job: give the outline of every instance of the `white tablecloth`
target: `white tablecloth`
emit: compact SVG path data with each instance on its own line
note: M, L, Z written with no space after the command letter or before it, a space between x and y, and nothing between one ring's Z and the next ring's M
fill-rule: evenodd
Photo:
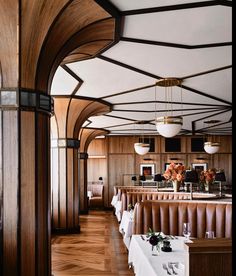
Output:
M118 195L114 195L112 199L111 204L115 209L115 214L119 223L121 220L121 201L118 200Z
M118 200L118 195L114 195L112 199L111 204L113 206L115 206Z
M179 262L179 268L176 268L176 272L178 272L178 276L185 276L185 266L184 266L187 257L187 253L184 249L184 237L179 237L176 239L170 240L172 252L166 252L160 251L160 255L156 256L152 256L152 251L150 243L141 239L141 235L132 235L132 236L129 248L128 263L132 265L136 276L161 276L168 275L166 270L162 267L164 262L168 267L168 262ZM145 235L142 236L146 239Z
M122 215L122 218L119 227L119 231L123 236L123 240L127 248L128 250L129 248L130 240L132 235L133 217L133 211L129 212L130 211L124 211Z

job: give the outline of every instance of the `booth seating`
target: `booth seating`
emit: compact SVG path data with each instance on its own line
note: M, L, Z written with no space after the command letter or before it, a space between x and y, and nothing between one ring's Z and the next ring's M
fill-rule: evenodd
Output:
M117 195L118 193L118 200L121 200L122 196L123 193L132 192L157 192L157 188L155 187L147 187L149 188L145 187L146 188L140 187L120 187L122 188L118 188Z
M99 208L104 207L104 185L100 184L88 184L87 189L89 197L89 208Z
M143 192L140 191L136 192L132 192L122 193L121 200L121 211L123 214L123 211L128 209L128 205L130 204L134 206L137 202L140 202L146 200L188 200L191 198L191 194L190 193L172 192Z
M135 205L133 227L132 234L143 234L148 232L150 228L155 231L159 232L160 231L168 235L179 236L183 235L182 231L183 223L188 221L191 225L191 237L200 238L205 238L205 232L210 230L215 232L215 238L232 238L232 203L224 202L201 201L201 202L195 200L189 201L182 200L180 201L165 201L149 200L140 202Z

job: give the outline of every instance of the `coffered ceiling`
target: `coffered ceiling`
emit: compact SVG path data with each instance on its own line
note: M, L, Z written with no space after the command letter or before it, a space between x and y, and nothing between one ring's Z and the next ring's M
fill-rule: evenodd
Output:
M232 128L232 1L163 0L115 0L105 1L100 0L95 1L106 9L113 10L121 23L116 30L116 43L106 50L101 52L94 57L91 53L83 52L84 58L78 62L67 58L58 68L53 79L51 89L51 96L77 96L102 100L112 105L112 111L104 115L90 117L84 124L88 127L106 129L110 135L130 135L143 133L149 135L158 135L155 125L155 117L167 115L183 115L183 126L180 134L201 134L205 132L224 135L231 134ZM176 77L182 80L182 84L168 89L155 85L160 78ZM145 121L145 124L137 124L137 121Z

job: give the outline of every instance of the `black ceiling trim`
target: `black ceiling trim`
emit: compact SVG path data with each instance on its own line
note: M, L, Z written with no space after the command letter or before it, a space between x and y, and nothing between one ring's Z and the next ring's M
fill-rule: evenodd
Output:
M192 128L194 132L199 132L199 129L196 129L196 122L201 121L208 118L222 114L227 112L231 110L232 109L227 109L222 111L221 111L207 116L199 118L200 119L194 120L192 122Z
M203 7L219 5L223 5L232 7L232 2L219 0L217 1L206 1L193 3L189 3L173 5L156 7L151 8L147 8L132 10L126 10L121 12L122 16L134 15L141 14L150 13L163 12L177 10L189 9Z
M205 119L210 118L210 117L219 115L226 112L231 111L231 108L227 108L229 109L226 109L217 113L207 116L203 117L193 121L195 123L199 121L201 121Z
M182 77L183 80L190 78L192 78L198 76L207 74L219 71L224 70L231 68L232 68L232 65L228 65L228 66L221 67L206 71L198 73L195 74Z
M214 126L215 127L223 125L224 125L229 122L227 122L227 121L225 122L219 123L212 126L208 126L197 130L198 131L210 130L208 129L213 130L214 130Z
M157 84L153 84L151 85L150 85L142 87L132 89L121 92L119 92L115 94L109 95L102 97L101 98L101 99L110 98L117 96L120 96L121 95L130 93L135 92L141 90L143 90L149 88L157 86L155 85Z
M79 82L76 86L72 93L72 95L75 95L76 94L83 83L81 82Z
M203 112L191 113L180 115L183 117L191 116L196 115L208 113L214 112L219 110L223 110L221 109L213 109L215 110L201 111ZM214 115L210 115L209 117L213 116Z
M98 58L112 63L117 65L128 69L136 72L150 77L156 79L160 79L163 77L158 76L153 74L137 68L123 63L113 59L109 58L105 56L99 55ZM223 102L227 104L232 105L231 103L225 100L205 93L189 87L184 85L177 85L180 87L184 88L184 89L195 93L218 101ZM103 99L106 97L100 97Z
M101 6L103 8L116 19L115 30L115 34L114 43L113 41L112 45L108 46L109 47L105 49L107 50L108 49L119 41L120 37L121 29L122 14L121 13L112 3L106 0L95 0L95 2Z
M120 40L123 41L137 43L152 45L162 46L169 47L179 48L188 49L197 49L202 48L219 47L232 45L232 42L231 42L211 43L207 44L191 45L181 44L165 42L148 40L133 38L125 37L121 37Z
M79 82L83 83L83 80L76 74L68 67L65 65L61 65L62 68L74 78Z
M227 108L231 107L227 105L213 104L196 103L182 102L178 102L172 101L174 102L170 102L173 104L180 105L185 105L202 106L209 106L218 107ZM166 102L164 101L158 101L152 100L154 101L149 101L135 102L131 102L117 103L113 103L114 108L116 107L114 106L123 105L129 105L142 104L153 103L157 103L166 104Z
M159 113L164 112L168 112L172 111L174 112L185 111L189 111L206 110L216 110L216 108L214 107L206 107L204 108L194 108L173 109L169 110L171 109L165 109L149 110L137 110L121 109L114 109L113 107L113 112L129 112L146 113L152 113L156 112Z
M113 118L120 119L128 121L135 121L135 119L131 119L118 116L116 116L108 114L104 114L103 116L112 117Z
M183 90L184 89L200 95L204 96L208 98L212 98L211 99L219 101L229 105L231 105L233 104L221 98L216 97L212 95L207 94L203 92L197 90L184 85L182 85ZM181 87L180 85L179 87Z
M158 76L153 74L137 68L126 64L113 59L107 57L102 55L100 55L97 57L101 59L117 65L125 68L136 72L150 77L156 79L160 79L163 77Z

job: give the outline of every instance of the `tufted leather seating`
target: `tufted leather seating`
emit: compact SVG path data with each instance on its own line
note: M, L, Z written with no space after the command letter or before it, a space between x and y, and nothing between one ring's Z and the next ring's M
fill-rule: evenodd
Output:
M146 201L140 202L135 205L133 229L133 234L142 234L147 233L150 228L157 232L161 231L166 234L173 235L182 236L182 229L183 223L187 221L191 223L191 237L204 238L206 230L210 230L214 231L217 238L232 238L232 203L226 202L198 201L194 200L190 201L180 200L182 201Z
M140 202L146 200L189 200L191 197L190 193L188 193L182 192L184 193L178 192L160 192L152 191L154 192L147 191L149 192L143 192L140 191L136 192L132 192L122 193L121 200L122 210L121 208L122 214L124 210L127 210L129 204L132 204L133 206L138 202Z

